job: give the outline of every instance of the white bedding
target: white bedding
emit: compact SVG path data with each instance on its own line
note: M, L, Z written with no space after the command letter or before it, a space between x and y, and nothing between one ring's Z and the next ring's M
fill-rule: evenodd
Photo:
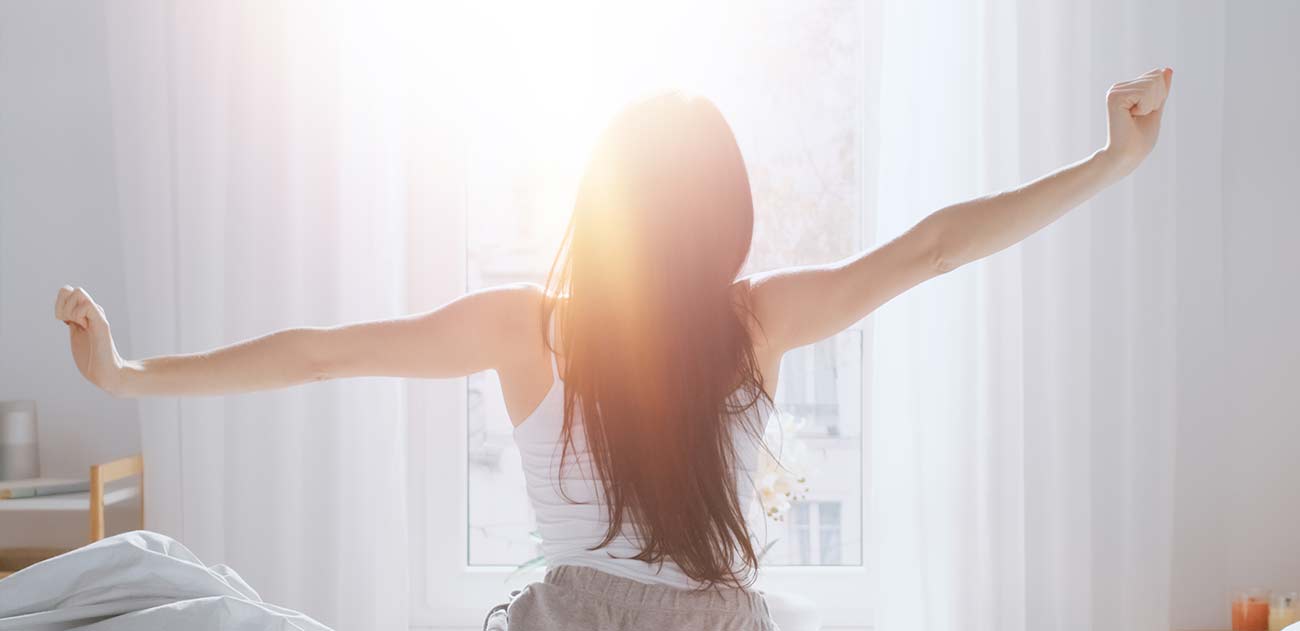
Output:
M327 627L302 614L263 602L256 592L232 570L223 565L205 566L184 546L166 536L146 531L137 531L111 537L27 568L0 581L0 630L48 631L75 629L90 631L254 630L285 630L328 631Z

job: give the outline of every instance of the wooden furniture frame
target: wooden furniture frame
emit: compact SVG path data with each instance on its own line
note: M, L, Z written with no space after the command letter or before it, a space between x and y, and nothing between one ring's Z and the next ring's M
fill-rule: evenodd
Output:
M64 553L68 551L67 549L37 547L39 548L13 548L0 550L0 580L26 567Z
M107 483L133 476L138 476L139 518L142 529L144 525L144 491L143 458L138 454L102 464L90 466L90 504L89 508L90 530L89 540L93 542L104 538L105 531L104 504L104 490Z

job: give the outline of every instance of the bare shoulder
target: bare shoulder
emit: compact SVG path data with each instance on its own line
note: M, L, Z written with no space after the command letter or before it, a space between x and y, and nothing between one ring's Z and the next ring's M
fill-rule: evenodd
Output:
M496 352L501 359L495 367L500 381L508 415L516 426L526 419L531 411L535 410L553 386L552 362L545 342L542 318L547 297L544 288L533 283L517 283L491 288L492 313L498 333L485 342L496 347Z
M767 344L782 353L832 336L848 328L897 295L942 271L935 263L933 237L925 230L914 229L882 246L835 262L788 267L755 274L737 281L745 286L756 318L762 326Z
M795 291L800 268L784 268L747 275L736 281L733 286L737 296L751 315L755 330L752 334L757 349L772 349L782 353L787 349L791 316L799 302Z
M479 290L475 293L491 301L494 308L506 310L515 309L525 309L540 310L545 294L543 288L536 283L524 282L519 282L495 286ZM523 314L516 313L512 315L522 316Z
M522 282L492 287L477 292L485 302L486 309L483 315L491 318L497 333L514 344L530 347L543 343L540 320L546 292L539 284Z
M430 333L426 338L438 348L442 349L466 347L465 354L485 358L486 363L475 363L474 368L490 367L499 369L531 362L542 345L540 318L544 294L540 286L530 283L512 283L477 290L422 316Z

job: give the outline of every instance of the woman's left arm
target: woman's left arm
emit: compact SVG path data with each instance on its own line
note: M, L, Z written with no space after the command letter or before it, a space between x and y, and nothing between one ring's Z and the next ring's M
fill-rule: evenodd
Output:
M106 315L84 290L67 287L59 291L55 316L68 324L74 361L87 380L116 397L165 396L215 396L281 388L309 382L348 377L375 376L442 378L459 377L485 370L509 368L535 360L541 337L539 321L542 289L534 285L518 284L472 292L429 312L403 317L327 327L294 327L198 353L166 355L136 360L120 358L113 342Z

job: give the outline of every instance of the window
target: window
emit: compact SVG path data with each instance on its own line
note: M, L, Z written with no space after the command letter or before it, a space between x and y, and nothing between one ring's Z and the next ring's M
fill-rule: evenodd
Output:
M837 501L819 501L817 502L799 502L795 504L792 511L791 538L797 551L797 559L803 565L840 565L843 551L841 511L841 503Z
M875 132L863 124L875 102L865 89L876 65L866 26L872 19L863 3L835 0L795 4L769 0L726 8L708 3L621 5L594 3L580 9L528 3L512 7L520 14L493 26L494 43L484 44L472 86L476 109L464 125L464 223L432 227L462 236L460 292L516 281L542 282L566 225L587 150L605 122L624 102L659 87L679 87L711 97L731 123L749 169L756 211L755 237L746 273L799 264L828 262L857 252L870 237L865 228L873 224L874 165L862 164ZM768 543L759 587L796 591L818 600L826 625L861 625L869 610L867 494L869 490L865 388L869 381L870 334L861 323L839 335L785 355L777 392L778 412L768 425L769 442L794 484L768 489L776 515L756 517L754 530ZM425 444L449 460L431 459L424 484L455 484L464 489L464 505L427 508L428 566L426 624L470 624L445 612L465 605L447 600L438 581L462 591L500 593L516 567L539 555L519 460L495 373L482 373L429 397L430 414L455 420L463 432L453 448L429 435ZM541 575L524 573L511 580L523 582Z

